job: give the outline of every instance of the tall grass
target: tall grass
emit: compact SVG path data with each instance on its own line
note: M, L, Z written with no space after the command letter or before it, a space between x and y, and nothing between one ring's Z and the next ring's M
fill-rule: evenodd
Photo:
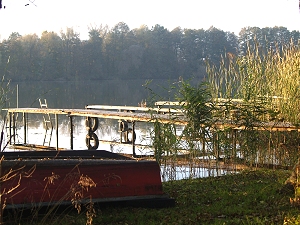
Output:
M220 168L237 169L239 164L251 167L264 166L278 166L290 168L297 162L298 156L299 135L297 130L300 125L300 117L299 113L300 103L300 52L299 45L288 44L281 49L277 48L263 49L258 43L252 48L248 47L245 55L236 56L229 53L222 58L219 68L207 61L207 81L195 86L182 80L176 83L177 87L170 89L179 91L171 98L180 102L188 123L180 135L176 134L173 125L154 124L155 136L153 134L156 159L160 162L168 156L173 155L173 160L178 160L178 149L184 148L189 151L185 158L191 167L202 165L211 168ZM273 126L286 127L294 127L290 130L273 130Z
M262 49L257 43L253 49L249 48L244 56L234 56L229 54L222 58L222 62L219 68L207 63L208 81L209 81L212 98L218 104L218 98L226 99L222 106L225 115L230 115L232 111L236 110L238 112L234 120L245 127L239 131L238 141L241 152L245 159L252 165L262 163L291 165L295 163L297 158L298 144L293 142L298 135L297 132L289 132L269 131L270 124L286 126L299 126L300 122L299 111L300 95L299 97L300 63L300 48L292 43L282 49Z
M234 56L229 54L224 57L219 68L207 63L208 78L210 86L211 94L214 99L221 98L228 99L228 103L233 99L239 99L243 100L243 104L238 106L242 110L247 110L248 115L253 109L255 113L251 115L251 119L257 119L265 122L267 114L272 119L283 120L298 126L300 121L299 112L299 106L300 96L299 92L300 82L300 52L299 45L296 46L292 44L286 46L282 49L261 49L257 43L254 49L249 48L245 56Z

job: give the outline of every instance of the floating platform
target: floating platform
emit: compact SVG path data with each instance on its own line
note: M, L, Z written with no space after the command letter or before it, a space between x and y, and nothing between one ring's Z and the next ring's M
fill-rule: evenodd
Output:
M157 162L148 160L137 160L121 155L102 150L95 151L79 150L66 150L64 151L38 151L2 152L4 159L2 161L1 176L4 180L1 184L1 191L2 195L1 204L5 204L5 209L26 208L35 208L87 203L92 202L101 204L114 202L130 204L138 202L139 206L144 206L145 201L149 205L158 207L161 206L174 206L175 200L170 198L163 192L159 166Z

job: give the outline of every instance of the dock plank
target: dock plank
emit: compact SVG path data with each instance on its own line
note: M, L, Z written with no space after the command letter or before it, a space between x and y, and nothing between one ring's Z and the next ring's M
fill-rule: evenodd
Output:
M99 118L116 119L122 119L132 121L149 122L153 122L158 119L162 123L172 123L180 125L186 125L187 121L181 116L179 117L175 115L169 114L163 114L135 112L122 112L105 110L85 109L63 109L41 108L11 108L6 111L13 113L25 113L48 114L53 114L73 116L95 117Z
M134 121L143 122L153 122L157 121L161 123L170 123L178 125L187 125L188 121L186 117L170 113L166 114L162 114L141 112L123 112L107 110L87 109L65 109L43 108L11 108L6 110L10 113L25 113L48 114L53 114L73 116L93 117L111 119ZM258 130L279 131L288 131L295 130L300 131L300 127L291 124L287 122L276 122L272 121L270 122L260 122L253 125L253 128ZM225 129L230 128L238 130L243 130L247 128L244 125L243 121L236 121L224 119L216 119L216 122L212 126L213 128L218 129Z

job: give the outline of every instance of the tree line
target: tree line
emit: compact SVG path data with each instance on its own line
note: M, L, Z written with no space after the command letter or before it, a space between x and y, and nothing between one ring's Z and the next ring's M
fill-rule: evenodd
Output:
M258 43L263 49L278 48L289 43L298 44L300 37L299 31L290 31L283 27L264 28L252 27L243 28L238 36L233 33L224 31L211 26L208 30L200 29L183 29L178 27L170 31L159 24L150 28L144 25L135 29L130 29L126 23L120 22L110 29L106 26L90 27L88 40L81 40L79 33L75 32L73 28L69 28L59 33L44 31L40 37L36 34L30 34L22 36L17 32L12 33L8 39L4 39L0 44L0 74L13 81L48 80L90 80L113 79L152 79L161 78L165 79L192 78L202 78L206 75L205 67L206 59L217 65L225 54L236 55L244 54L248 47Z

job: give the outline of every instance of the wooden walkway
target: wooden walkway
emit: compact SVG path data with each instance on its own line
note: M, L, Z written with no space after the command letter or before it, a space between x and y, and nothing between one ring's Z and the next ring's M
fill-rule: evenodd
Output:
M134 133L134 126L135 122L153 122L157 121L161 123L169 123L177 125L187 125L188 122L181 109L171 108L174 104L165 104L169 102L163 102L157 104L155 108L144 107L124 106L93 105L88 105L83 109L66 109L44 108L13 108L7 109L9 120L9 134L11 138L11 145L16 143L14 139L16 135L16 115L20 113L23 115L24 137L24 144L27 143L27 135L25 131L27 126L27 114L50 114L55 116L56 144L56 149L59 150L58 141L58 115L65 115L69 117L70 121L70 148L73 149L73 117L100 118L113 119L121 121L129 121L132 125L132 129ZM294 130L299 132L300 128L285 122L262 122L255 125L254 129L258 130L277 131L290 131ZM246 128L241 121L236 121L228 119L217 119L213 126L214 129L224 129L231 128L237 130L242 130ZM132 140L133 154L135 146L134 142ZM179 104L175 104L175 108Z
M89 106L85 109L65 109L43 108L14 108L6 109L9 114L20 113L27 114L42 114L65 115L72 117L76 116L83 117L91 117L111 119L144 122L155 122L156 120L161 123L171 123L177 125L187 125L188 121L183 115L182 110L166 109L152 108L142 107L120 106L94 105L93 106ZM253 128L259 130L280 131L290 131L295 130L300 131L300 127L295 126L287 122L279 122L274 121L270 122L263 122L257 123ZM217 119L213 127L217 129L222 129L231 128L239 130L246 129L242 122L237 122L232 120L226 119L227 120ZM120 111L112 111L114 110L122 110Z
M65 115L69 117L70 123L70 149L73 149L73 117L99 118L112 119L122 121L129 121L132 125L132 132L134 132L134 126L135 122L154 122L158 120L161 123L171 123L179 125L186 125L187 121L185 120L181 111L172 109L162 108L135 107L123 106L91 105L93 106L88 106L84 109L66 109L44 108L14 108L6 109L8 114L9 122L9 136L11 137L10 144L16 145L16 141L15 139L17 131L16 122L17 114L22 114L24 130L23 138L24 140L24 145L31 146L27 142L27 136L26 131L28 124L27 120L28 114L43 114L54 115L55 119L55 123L54 127L56 132L56 149L59 150L58 141L59 137L58 130L58 115ZM133 154L136 146L138 147L139 145L134 144L134 141L132 141Z
M101 110L97 109L62 109L40 108L15 108L7 109L8 113L24 113L43 114L66 115L71 117L75 116L90 117L113 119L121 120L119 119L127 120L145 122L154 122L157 118L160 123L170 123L182 125L186 125L187 123L183 116L170 114L171 113L163 114L158 114L157 111L152 111L148 110L145 112L133 112L128 109L135 109L135 111L139 111L137 109L138 107L122 107L124 111ZM138 108L142 109L146 111L142 106ZM116 108L117 107L111 107Z

